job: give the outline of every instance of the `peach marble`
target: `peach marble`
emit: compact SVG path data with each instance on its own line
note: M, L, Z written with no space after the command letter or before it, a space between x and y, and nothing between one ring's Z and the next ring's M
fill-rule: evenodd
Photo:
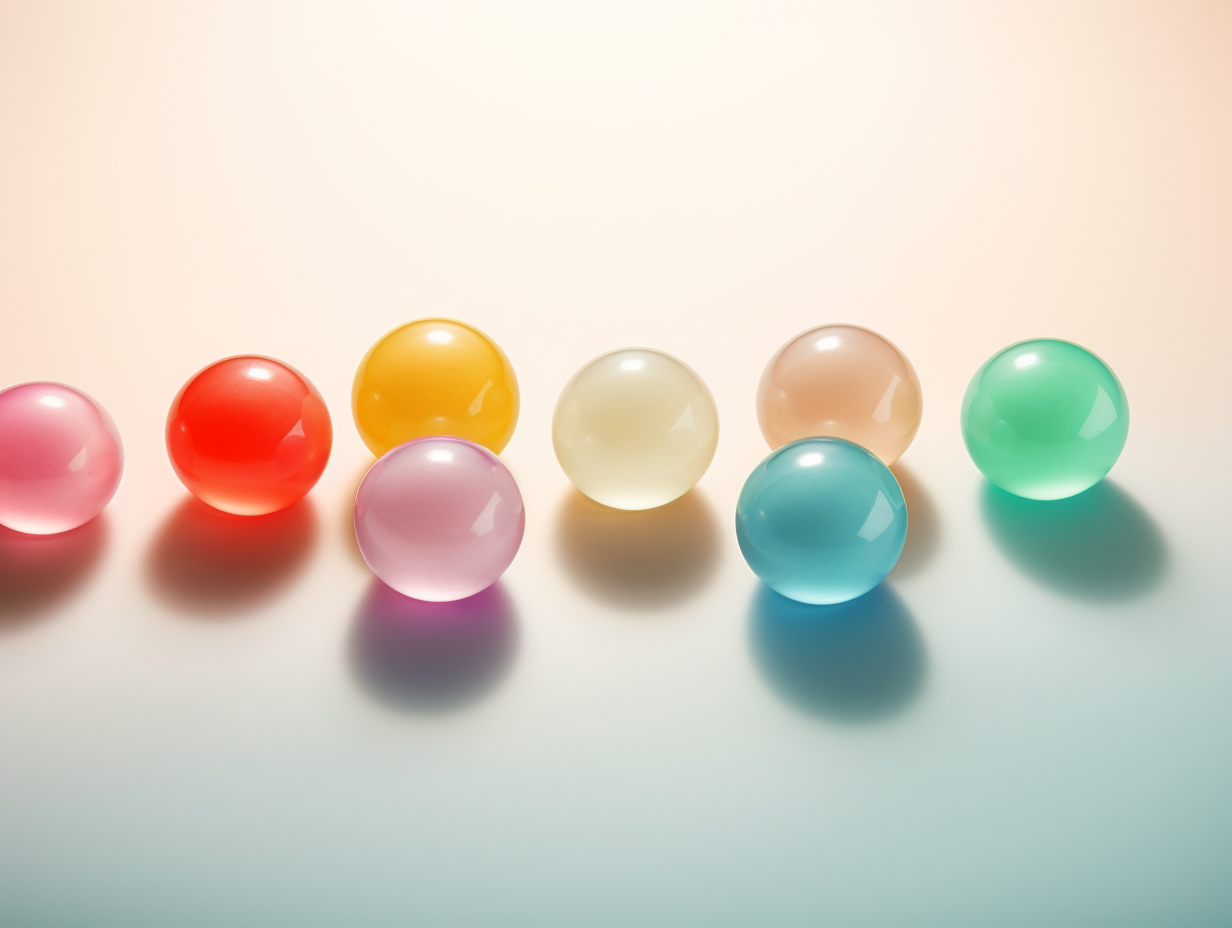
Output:
M773 449L802 438L823 436L843 438L862 445L888 465L897 460L912 442L922 418L922 393L918 377L910 362L893 344L873 331L855 325L835 324L813 328L793 338L772 357L762 376L757 393L757 412L762 434Z

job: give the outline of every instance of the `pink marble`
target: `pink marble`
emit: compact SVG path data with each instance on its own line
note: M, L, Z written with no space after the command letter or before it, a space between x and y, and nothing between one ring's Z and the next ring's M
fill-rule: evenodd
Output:
M494 583L512 563L524 534L525 518L521 495L512 475L496 455L477 444L453 437L430 437L409 441L390 450L374 464L360 484L355 503L354 518L356 537L365 561L382 581L406 596L429 601L451 601L474 595Z
M108 413L89 396L67 385L38 382L19 385L0 392L0 525L23 533L44 535L67 531L82 525L99 514L111 500L119 484L123 468L123 450L118 430Z

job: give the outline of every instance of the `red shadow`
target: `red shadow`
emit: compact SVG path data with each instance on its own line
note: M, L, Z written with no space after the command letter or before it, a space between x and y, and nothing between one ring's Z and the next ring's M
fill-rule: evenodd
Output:
M222 615L248 611L276 597L303 568L316 542L317 520L315 510L307 498L279 512L261 516L240 516L224 513L190 497L168 517L150 547L147 558L147 578L153 591L171 606L187 613Z
M340 513L341 517L340 525L349 555L353 558L356 564L362 566L365 570L369 569L360 550L355 536L354 519L354 503L360 485L375 461L374 457L366 462L357 473L350 493L345 499L345 508Z

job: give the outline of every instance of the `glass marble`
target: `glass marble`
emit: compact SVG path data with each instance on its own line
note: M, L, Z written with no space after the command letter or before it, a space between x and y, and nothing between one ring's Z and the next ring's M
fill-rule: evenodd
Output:
M436 602L457 600L473 595L493 584L512 563L524 535L525 517L521 495L513 476L497 456L478 444L452 437L432 437L409 441L386 453L373 465L361 483L355 499L354 524L359 548L367 564L384 583L406 596Z
M117 490L123 470L123 448L117 428L105 409L85 393L59 383L35 382L12 387L0 392L0 525L27 534L45 535L68 531L90 521L104 509Z
M519 415L519 389L514 370L504 352L482 332L462 322L438 317L410 322L386 334L369 350L359 365L352 389L352 410L357 429L366 446L378 457L408 440L435 435L452 435L480 444L499 454L512 437Z
M872 451L887 466L897 460L911 443L919 427L922 413L922 393L918 376L907 358L887 339L861 326L834 324L813 328L793 338L770 359L759 384L756 403L761 432L772 449L805 437L830 436L850 440Z
M661 506L683 495L701 479L712 460L718 441L718 413L711 393L695 371L672 356L655 350L631 348L605 354L587 364L565 385L556 407L553 422L553 440L556 456L567 477L586 496L606 506L626 510L642 510Z
M1119 380L1104 362L1080 345L1057 339L1034 339L1015 344L994 355L975 374L966 391L961 410L962 433L969 453L976 466L994 485L1023 498L1051 500L1069 497L1088 489L1103 478L1117 461L1126 441L1129 420L1127 400Z
M180 390L171 405L166 424L166 443L171 463L178 477L197 498L219 510L252 517L281 510L303 498L316 483L327 463L332 445L332 424L320 392L300 373L282 362L261 356L237 356L214 363L193 376Z
M830 604L848 601L866 593L883 580L897 562L905 543L908 517L903 495L893 474L873 453L849 441L833 438L807 438L783 446L771 453L749 476L739 496L736 514L737 539L744 557L755 574L773 590L795 601L814 604Z

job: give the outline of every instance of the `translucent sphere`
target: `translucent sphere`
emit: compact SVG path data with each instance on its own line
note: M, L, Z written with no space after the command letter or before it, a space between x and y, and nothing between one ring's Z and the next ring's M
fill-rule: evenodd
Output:
M866 593L883 580L897 562L905 542L908 518L903 496L894 475L869 451L848 441L831 438L809 438L788 444L771 453L749 476L739 496L736 515L737 539L744 557L756 575L778 593L803 603L828 604L847 601Z
M452 601L472 596L495 582L512 562L523 537L525 518L522 499L514 478L496 455L477 444L451 437L432 437L407 442L388 452L374 464L362 481L355 500L354 525L360 551L373 572L386 584L406 596L429 601Z
M967 388L961 411L962 432L970 456L982 473L995 485L1018 496L1039 500L1062 499L1082 492L1101 480L1117 461L1128 435L1128 407L1123 388L1114 373L1096 355L1073 343L1055 339L1036 339L1017 343L996 354L979 369Z
M318 390L300 373L284 363L262 356L239 356L218 361L194 375L177 394L168 413L166 432L167 451L177 476L198 499L219 510L245 516L262 515L283 509L303 498L316 483L328 462L332 444L332 426L327 408Z
M583 494L604 505L617 509L640 510L661 506L685 494L704 475L714 455L718 439L718 414L712 395L698 375L675 357L651 349L624 349L600 356L578 371L561 392L553 419L553 440L556 456L567 477Z
M79 526L98 515L112 498L120 482L123 466L123 450L118 430L108 413L88 395L63 384L38 382L14 386L0 393L0 525L23 533L43 535L64 532Z
M433 435L452 435L480 444L499 454L512 438L519 414L519 388L512 366L502 350L482 332L464 323L450 319L434 318L413 321L389 332L372 347L360 363L352 388L352 412L363 443L378 457L406 441Z
M773 356L762 375L757 394L757 412L762 434L772 448L807 437L827 436L848 439L870 450L887 466L897 460L913 440L921 422L922 392L918 376L909 361L893 344L876 333L856 325L826 325L806 331L792 339Z

